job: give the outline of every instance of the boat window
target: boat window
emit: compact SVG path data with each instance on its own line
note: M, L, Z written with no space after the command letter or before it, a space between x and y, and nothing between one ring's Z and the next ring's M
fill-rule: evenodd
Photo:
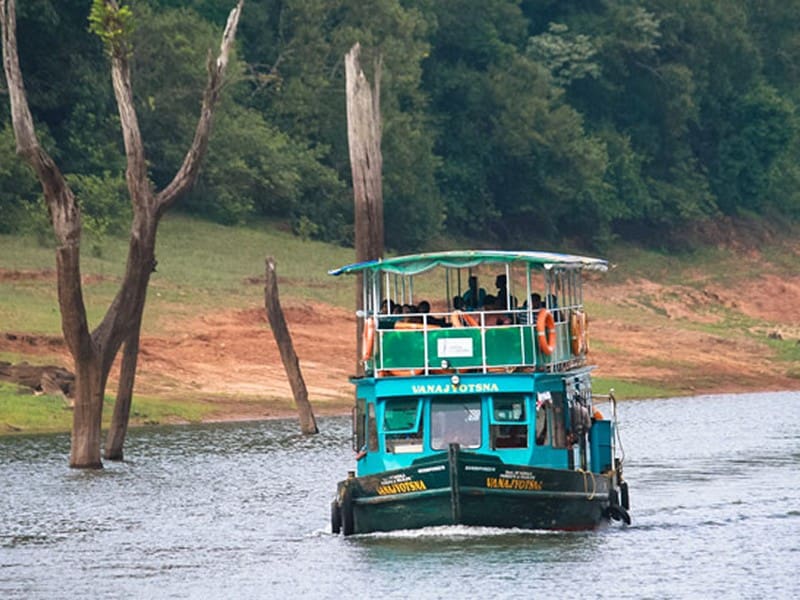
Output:
M480 396L465 396L464 397L435 400L431 402L431 447L436 450L444 450L452 443L457 443L466 448L478 448L481 444L481 411Z
M366 431L366 400L363 398L358 398L353 413L353 438L352 442L354 451L357 452L361 451L365 447Z
M384 422L383 426L385 431L406 431L415 430L417 426L419 402L418 398L404 398L400 399L387 401L384 412Z
M565 397L563 392L542 392L537 395L536 424L535 437L537 445L551 445L555 448L568 448L565 415Z
M536 445L541 446L549 444L551 436L550 428L550 424L552 420L552 400L549 392L544 392L537 395L536 411L535 416L535 437Z
M495 396L492 398L493 410L493 422L522 422L526 421L525 402L525 396L520 394L505 394L507 395Z
M491 445L493 449L508 448L528 448L528 425L502 425L494 424L490 426Z
M375 412L375 403L369 403L368 406L368 451L378 451L378 441L377 426Z
M387 401L384 408L384 420L383 425L385 432L385 443L386 451L392 453L415 453L423 451L423 432L420 426L421 402L416 398L402 398Z
M552 446L555 448L568 448L566 425L565 396L563 392L552 392L552 398L553 404L552 408L553 412L552 427Z
M490 427L490 437L492 449L509 448L528 448L528 429L526 411L526 397L521 394L505 394L492 397L492 423Z

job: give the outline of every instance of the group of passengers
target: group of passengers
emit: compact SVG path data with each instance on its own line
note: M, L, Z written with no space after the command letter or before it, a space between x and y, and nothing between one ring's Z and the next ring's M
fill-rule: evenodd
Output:
M381 314L388 314L392 316L380 319L380 327L383 329L389 329L394 328L396 323L401 322L422 324L423 323L440 327L445 327L450 325L446 319L430 315L431 307L430 303L426 300L422 300L416 305L408 303L404 304L394 302L390 300L383 300L381 307Z
M462 312L483 311L488 313L486 323L491 319L495 325L516 324L526 324L528 319L528 308L532 311L532 321L535 325L539 310L547 306L539 293L532 293L529 299L519 306L516 298L508 293L506 274L498 274L495 280L496 294L487 294L486 290L479 286L477 275L470 275L467 289L462 295L453 297L453 310ZM427 300L420 301L417 305L396 303L390 300L383 300L380 314L392 316L380 318L380 328L391 329L399 322L426 324L438 327L450 327L451 323L446 318L430 315L431 305ZM560 321L556 297L551 294L547 299L556 319Z
M487 294L485 289L479 287L477 275L470 275L468 282L468 288L462 296L456 296L453 300L454 308L463 310L472 311L478 310L497 313L497 324L526 324L528 320L528 308L532 313L532 323L536 323L539 310L548 306L539 293L532 293L529 298L519 307L515 297L508 294L506 274L499 274L494 281L498 292L494 295ZM561 320L558 309L556 296L551 294L548 298L550 308L556 320ZM501 312L509 309L513 312L504 314Z

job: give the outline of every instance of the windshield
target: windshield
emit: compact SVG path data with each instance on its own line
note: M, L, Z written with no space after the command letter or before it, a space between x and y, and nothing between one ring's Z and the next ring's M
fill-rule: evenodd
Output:
M444 450L452 443L457 443L466 448L478 448L481 444L481 409L480 398L476 396L469 396L456 399L434 400L431 404L431 445L434 450Z

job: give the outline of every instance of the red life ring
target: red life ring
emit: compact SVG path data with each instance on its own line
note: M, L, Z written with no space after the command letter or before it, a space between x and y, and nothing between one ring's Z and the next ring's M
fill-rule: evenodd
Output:
M541 309L537 317L536 328L538 341L538 345L543 354L550 356L554 351L556 347L556 335L555 322L551 313L546 309Z
M365 320L364 324L362 342L362 350L361 357L362 361L366 362L372 357L375 334L375 322L372 318Z

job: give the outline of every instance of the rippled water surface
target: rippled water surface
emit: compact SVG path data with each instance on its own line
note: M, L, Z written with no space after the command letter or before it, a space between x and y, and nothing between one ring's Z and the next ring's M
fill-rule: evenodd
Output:
M86 472L67 469L68 435L0 438L0 598L298 598L521 598L695 598L800 598L800 392L688 398L621 403L619 411L631 497L633 525L585 533L550 533L452 527L345 538L329 534L329 504L337 483L352 466L348 419L320 419L321 435L302 437L294 421L141 429L130 432L124 464L107 463L104 471Z

